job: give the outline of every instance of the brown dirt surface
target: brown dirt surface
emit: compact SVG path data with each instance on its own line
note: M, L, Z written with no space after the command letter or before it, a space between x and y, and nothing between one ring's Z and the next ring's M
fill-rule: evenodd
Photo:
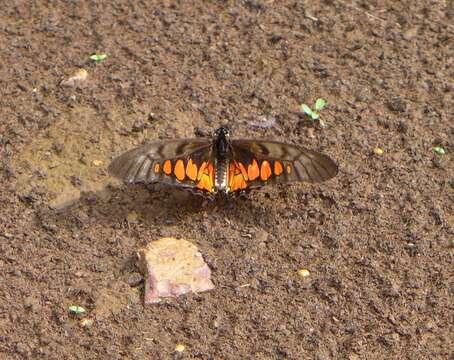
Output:
M0 26L0 359L453 359L454 339L454 160L454 42L454 6L452 1L341 0L141 1L90 1L12 0L1 5ZM187 137L228 123L236 136L257 136L289 141L325 151L341 165L336 179L320 185L299 184L264 188L244 199L212 204L176 189L148 189L142 186L123 186L105 172L110 159L146 139ZM143 285L135 261L136 250L162 235L193 240L211 268L216 289L151 306L143 307ZM320 96L329 101L322 113L328 127L311 131L298 106L302 103L312 104ZM82 67L88 72L88 79L67 87L60 85ZM88 311L79 317L68 313L69 305L81 305ZM94 62L88 57L93 53L108 54L104 61ZM439 156L431 148L441 144L447 153ZM261 120L272 125L268 128L251 126ZM310 270L307 278L297 275L301 268ZM174 352L175 344L184 344L184 352ZM383 155L373 153L375 146L384 149Z

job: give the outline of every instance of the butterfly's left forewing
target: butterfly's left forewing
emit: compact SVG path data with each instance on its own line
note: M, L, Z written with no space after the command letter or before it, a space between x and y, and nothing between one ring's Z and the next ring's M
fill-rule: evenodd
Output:
M150 183L161 182L210 193L214 191L214 175L212 147L210 140L206 139L185 139L181 140L168 140L151 142L138 147L127 152L114 159L109 167L109 172L113 175L129 183Z
M231 169L229 172L229 190L232 192L260 187L264 185L297 181L303 181L312 183L316 183L328 180L337 175L338 168L335 162L327 156L318 152L307 149L294 145L273 141L267 141L239 139L231 141L232 153Z

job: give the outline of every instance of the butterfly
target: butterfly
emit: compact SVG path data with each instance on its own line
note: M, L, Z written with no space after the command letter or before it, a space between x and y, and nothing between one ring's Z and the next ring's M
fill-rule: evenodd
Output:
M295 145L275 141L258 139L231 139L228 127L221 127L214 131L212 137L188 139L164 140L150 142L128 151L113 160L108 169L110 173L128 183L165 183L188 189L194 192L212 197L219 194L229 195L242 193L247 190L259 188L265 185L300 181L312 183L319 183L330 179L336 176L338 172L338 165L327 155Z

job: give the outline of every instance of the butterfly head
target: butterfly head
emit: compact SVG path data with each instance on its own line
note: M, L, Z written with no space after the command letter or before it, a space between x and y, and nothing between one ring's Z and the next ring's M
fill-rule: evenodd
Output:
M229 140L230 135L230 131L227 127L223 126L214 131L214 142L217 152L218 156L221 158L225 158L227 155L229 148L228 140Z
M219 137L229 138L230 134L230 131L228 127L226 126L222 126L220 127L214 131L214 137L217 139L221 138Z

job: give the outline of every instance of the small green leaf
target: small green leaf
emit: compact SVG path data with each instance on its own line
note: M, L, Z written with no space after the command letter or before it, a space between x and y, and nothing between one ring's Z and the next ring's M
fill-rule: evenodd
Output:
M86 312L85 308L76 305L72 305L73 306L69 306L68 310L72 313L75 314L81 314Z
M313 113L310 107L305 104L303 104L302 103L301 108L305 114L306 114L312 117L312 113Z
M437 146L432 148L434 152L435 152L440 155L442 155L446 154L446 150L442 147L441 146Z
M313 120L317 120L321 117L320 116L316 111L312 111L312 112L311 116Z
M325 102L327 101L321 98L320 98L316 100L315 106L315 110L319 111L319 110L323 109L327 102Z
M92 54L90 57L91 60L96 61L101 61L106 59L107 57L107 55L105 54Z

